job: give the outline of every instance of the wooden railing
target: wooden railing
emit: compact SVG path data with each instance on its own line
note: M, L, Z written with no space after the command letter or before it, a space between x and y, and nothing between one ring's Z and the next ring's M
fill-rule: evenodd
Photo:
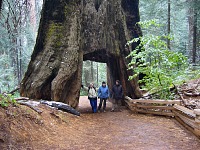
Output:
M127 100L125 100L131 110L136 113L154 114L159 115L170 116L174 116L173 109L174 111L174 107L172 107L176 104L180 105L181 100L155 100L139 99L132 99L126 96L125 99Z
M200 109L191 110L187 108L183 107L185 106L175 105L174 108L175 108L173 112L174 112L176 120L189 130L199 137L200 139Z
M191 110L185 107L180 105L182 101L178 100L157 100L137 99L131 99L130 97L126 96L125 98L125 102L126 102L130 110L131 110L135 113L139 113L150 114L167 116L176 117L174 118L189 130L195 134L196 136L200 138L200 109Z

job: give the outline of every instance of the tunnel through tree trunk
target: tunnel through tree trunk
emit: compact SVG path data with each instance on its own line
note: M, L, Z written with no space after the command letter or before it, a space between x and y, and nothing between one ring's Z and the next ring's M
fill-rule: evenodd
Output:
M138 0L104 0L98 1L98 12L96 9L97 7L93 0L73 0L61 1L63 0L52 1L44 0L41 20L35 47L25 76L21 83L21 95L33 98L60 101L66 103L74 107L78 106L78 102L81 85L82 66L83 60L88 60L107 63L108 67L108 75L109 87L113 86L115 80L118 79L122 81L125 94L137 98L142 97L136 80L128 81L128 76L133 74L132 72L127 70L128 61L125 57L131 52L129 51L138 45L135 43L129 47L125 47L126 43L133 38L141 35L140 29L135 23L139 21Z

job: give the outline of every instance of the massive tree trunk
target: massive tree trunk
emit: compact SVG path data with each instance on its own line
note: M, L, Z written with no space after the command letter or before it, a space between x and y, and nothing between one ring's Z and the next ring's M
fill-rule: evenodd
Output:
M60 0L54 1L44 0L43 10L36 44L29 66L21 85L21 95L33 98L59 101L67 103L73 107L78 105L79 94L81 85L82 65L83 60L89 60L107 63L108 67L108 71L109 87L113 86L115 80L117 79L121 80L124 90L124 94L137 98L142 96L136 79L128 82L128 76L132 75L132 71L127 70L127 65L129 61L125 58L136 45L135 43L129 47L125 46L127 42L133 38L141 35L140 29L135 23L139 21L138 0L65 0L67 1Z
M63 0L51 1L45 0L44 2L38 34L34 51L32 55L31 60L24 78L21 84L21 95L33 98L59 101L67 103L71 106L76 107L78 103L81 80L82 60L83 54L80 45L80 20L81 12L80 8L81 4L78 0L61 1Z

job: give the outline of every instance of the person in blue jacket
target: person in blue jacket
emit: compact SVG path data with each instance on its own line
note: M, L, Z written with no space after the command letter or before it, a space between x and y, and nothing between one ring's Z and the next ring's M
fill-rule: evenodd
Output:
M110 94L109 89L106 85L106 82L102 82L102 86L99 87L98 92L98 97L100 98L100 102L98 108L99 113L100 111L103 103L103 112L106 112L106 100L109 98Z

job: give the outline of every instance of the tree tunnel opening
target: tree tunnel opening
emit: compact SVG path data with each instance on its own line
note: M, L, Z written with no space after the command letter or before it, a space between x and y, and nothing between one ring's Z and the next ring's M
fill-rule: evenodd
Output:
M93 83L97 91L101 85L103 81L107 82L107 64L105 63L88 60L85 61L83 61L82 72L82 85L84 85L84 87L89 87L90 83ZM80 91L80 95L78 107L80 112L83 113L91 113L91 108L90 103L88 99L88 92L85 88L81 88ZM99 103L99 98L98 100L98 105Z
M94 52L87 53L83 55L83 61L84 61L83 65L84 67L84 63L91 62L89 63L95 62L99 64L104 64L104 68L106 65L105 71L103 70L105 73L106 71L106 78L103 79L106 81L107 81L108 86L111 87L113 86L116 80L119 80L123 82L124 79L123 78L122 73L123 71L121 67L123 66L120 61L121 58L110 53L110 50L104 49L101 49L97 50L92 51ZM101 82L100 79L99 81ZM82 73L84 73L83 71Z
M100 50L96 50L90 53L84 54L83 57L82 76L82 84L87 87L88 87L90 83L94 83L95 88L99 88L104 80L107 84L108 88L111 90L116 80L120 80L123 87L127 87L126 83L129 79L124 79L123 70L123 65L120 60L121 58L111 54L106 49L102 49ZM90 110L90 108L89 101L85 102L81 101L84 99L88 99L87 97L88 91L85 90L81 88L80 93L79 105L79 109L83 112L91 111ZM123 88L125 93L124 93L126 96L126 88ZM84 96L86 97L81 97Z
M87 53L83 55L83 59L84 63L87 63L89 61L90 63L95 62L101 65L102 63L104 66L105 70L101 70L105 72L106 72L106 78L103 79L106 80L108 85L112 87L116 80L120 80L122 79L121 74L121 68L122 64L120 64L120 58L110 53L110 50L104 49L98 49L100 50L95 50L91 52ZM83 71L82 73L84 73ZM84 64L83 65L84 67Z
M82 74L82 85L86 86L87 88L91 82L92 83L93 83L95 87L99 87L103 81L107 82L107 65L106 63L102 63L88 60L87 61L83 61ZM81 96L85 96L87 95L87 91L85 91L82 89L81 88L80 94Z

